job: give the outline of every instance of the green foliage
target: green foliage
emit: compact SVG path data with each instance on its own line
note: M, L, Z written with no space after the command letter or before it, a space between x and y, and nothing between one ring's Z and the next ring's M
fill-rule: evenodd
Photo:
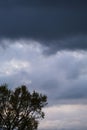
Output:
M5 83L5 85L1 85L0 88L0 125L3 129L5 126L7 130L36 130L38 126L38 123L39 119L44 118L44 112L42 110L43 107L47 105L47 96L37 93L39 92L33 91L33 93L30 93L27 88L26 86L17 87L14 91L9 89Z

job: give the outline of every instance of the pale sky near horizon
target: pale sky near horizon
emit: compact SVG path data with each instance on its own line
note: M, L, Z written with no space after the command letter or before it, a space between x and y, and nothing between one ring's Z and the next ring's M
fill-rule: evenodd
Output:
M44 94L48 95L48 107L44 108L45 116L44 120L40 121L39 130L87 130L87 70L87 2L84 0L66 0L66 2L63 0L32 0L15 0L10 0L8 1L4 0L0 0L0 84L7 83L10 88L13 89L18 86L25 84L29 89L31 91L35 90Z

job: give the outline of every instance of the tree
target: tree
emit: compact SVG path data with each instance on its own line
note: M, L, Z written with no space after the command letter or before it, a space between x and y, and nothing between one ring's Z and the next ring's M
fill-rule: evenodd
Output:
M20 87L15 88L15 90L12 90L7 87L7 85L1 85L0 88L0 127L5 128L7 130L36 130L38 126L38 123L39 119L45 118L44 117L44 112L42 110L43 107L47 105L47 96L45 95L39 94L38 92L34 91L31 93L30 93L25 85L23 85Z

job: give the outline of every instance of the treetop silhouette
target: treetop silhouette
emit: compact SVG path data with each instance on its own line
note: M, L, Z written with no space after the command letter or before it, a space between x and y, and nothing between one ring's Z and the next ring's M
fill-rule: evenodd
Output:
M36 130L38 127L39 119L43 119L44 117L44 111L43 113L42 108L46 106L47 104L47 96L45 95L39 94L38 92L34 91L31 93L30 93L25 85L23 85L20 87L15 88L15 90L12 90L7 87L7 85L1 85L0 88L0 124L1 128L6 128L8 130Z

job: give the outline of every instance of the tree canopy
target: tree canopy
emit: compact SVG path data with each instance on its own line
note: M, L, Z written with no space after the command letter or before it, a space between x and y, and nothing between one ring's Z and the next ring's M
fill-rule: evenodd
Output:
M20 87L15 88L15 90L12 90L7 87L7 85L1 85L0 88L0 127L2 128L6 128L8 130L36 130L38 127L38 123L39 119L44 118L44 112L42 110L43 107L47 105L47 96L45 95L43 95L35 91L34 90L31 94L25 85L23 85Z

